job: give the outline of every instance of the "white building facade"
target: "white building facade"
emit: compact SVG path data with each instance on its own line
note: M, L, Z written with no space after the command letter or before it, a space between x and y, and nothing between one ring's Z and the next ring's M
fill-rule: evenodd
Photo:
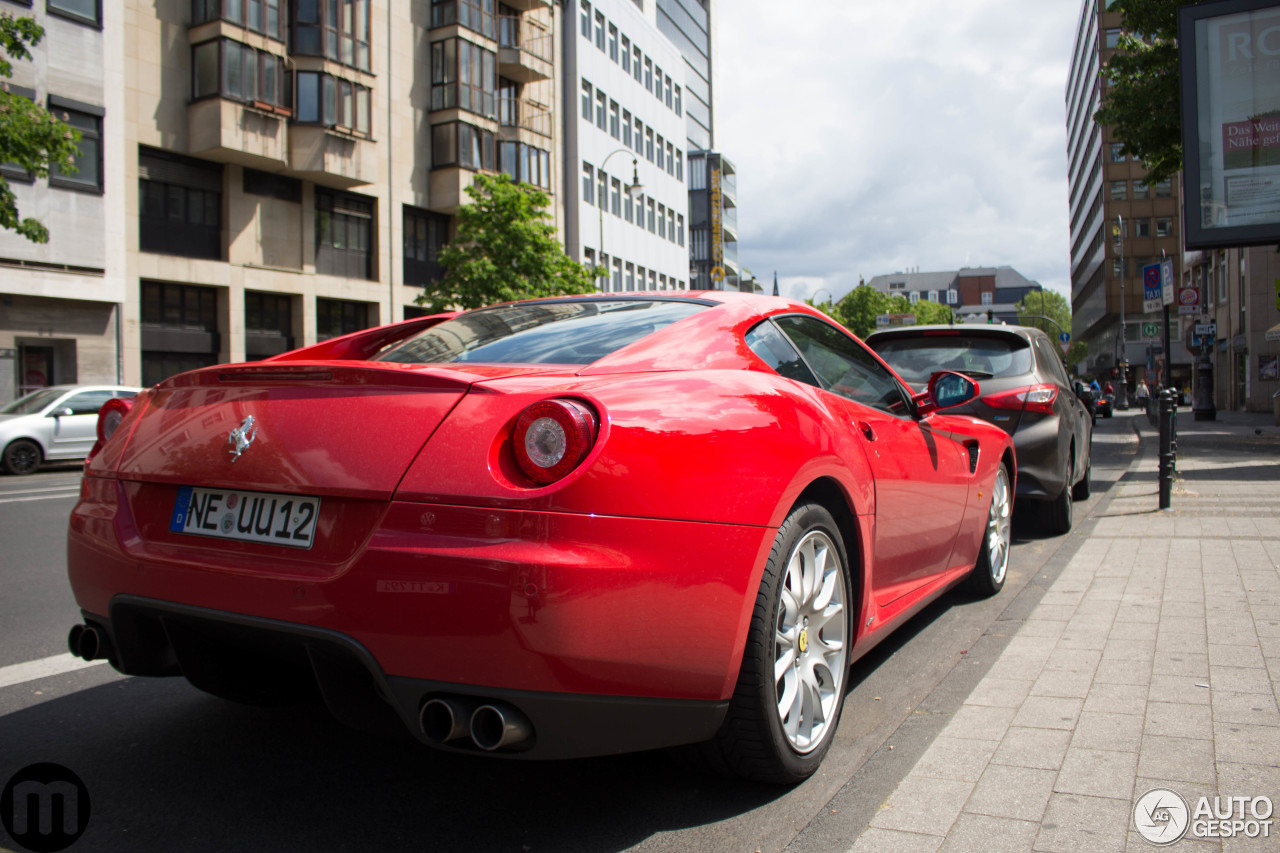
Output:
M675 290L687 288L689 272L686 171L688 162L684 112L684 61L679 51L656 27L654 0L576 0L574 27L569 26L570 9L565 8L563 124L564 156L565 240L567 253L586 264L603 266L608 273L600 288L608 292Z

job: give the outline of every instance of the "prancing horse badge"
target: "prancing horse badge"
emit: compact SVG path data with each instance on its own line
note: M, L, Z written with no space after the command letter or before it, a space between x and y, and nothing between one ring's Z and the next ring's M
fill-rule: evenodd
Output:
M228 443L232 446L230 451L233 463L247 450L255 438L257 430L254 416L250 415L246 417L240 426L232 430L229 436Z

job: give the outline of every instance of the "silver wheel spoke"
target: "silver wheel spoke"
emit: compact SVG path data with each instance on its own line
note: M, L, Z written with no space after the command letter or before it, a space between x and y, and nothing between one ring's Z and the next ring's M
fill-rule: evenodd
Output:
M813 750L826 738L847 670L847 580L835 545L825 532L814 529L804 536L790 554L781 587L774 641L774 672L779 720L791 746L801 754Z

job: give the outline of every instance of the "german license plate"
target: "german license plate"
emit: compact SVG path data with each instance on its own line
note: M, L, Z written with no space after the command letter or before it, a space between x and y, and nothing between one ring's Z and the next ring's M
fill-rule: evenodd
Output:
M180 487L169 525L171 532L308 549L313 543L320 502L320 498L295 495L194 487Z

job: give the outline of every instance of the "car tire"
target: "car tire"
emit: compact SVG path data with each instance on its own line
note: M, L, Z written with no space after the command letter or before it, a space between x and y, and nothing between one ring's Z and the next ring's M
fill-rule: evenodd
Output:
M42 454L38 445L34 442L27 439L17 439L5 447L0 463L6 472L13 475L24 475L32 473L37 470L42 460Z
M968 578L969 588L978 595L985 597L994 596L1002 589L1007 573L1011 539L1012 495L1007 467L1002 462L991 491L991 502L983 535L983 543L976 562Z
M1050 535L1061 535L1070 531L1073 522L1072 499L1072 486L1069 479L1074 466L1074 457L1069 457L1063 490L1055 499L1045 502L1043 509L1043 519L1044 527Z
M737 685L725 718L714 740L697 747L708 768L759 782L794 785L814 774L833 741L843 705L852 644L852 600L847 558L840 531L831 514L819 504L804 504L793 509L778 530L757 594Z
M1071 493L1071 497L1073 501L1082 501L1088 499L1091 494L1091 463L1087 465L1082 479L1072 486Z

